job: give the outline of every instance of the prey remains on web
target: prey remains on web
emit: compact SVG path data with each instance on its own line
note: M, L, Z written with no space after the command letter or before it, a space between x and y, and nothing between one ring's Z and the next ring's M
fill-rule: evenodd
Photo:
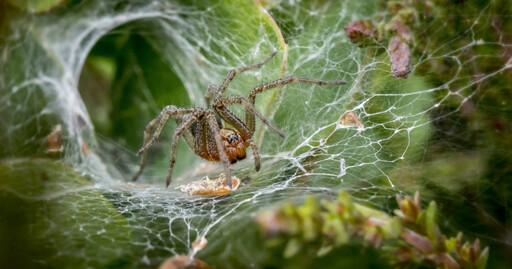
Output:
M209 161L221 161L223 166L225 178L228 186L232 188L232 181L230 171L230 165L246 157L246 148L251 147L254 158L256 172L260 169L260 158L257 145L251 139L255 130L255 117L259 118L263 123L284 139L285 135L255 108L255 101L256 95L270 89L291 83L298 82L321 85L340 85L346 83L342 81L327 81L289 76L254 87L247 98L237 96L223 97L224 93L236 75L245 71L260 68L276 55L275 51L260 63L242 67L231 70L219 87L212 84L208 86L205 97L207 108L194 107L190 108L182 108L171 105L165 107L157 117L148 123L144 131L143 147L138 151L138 155L142 154L140 167L133 179L134 182L141 174L146 162L146 153L159 137L166 122L172 117L176 121L177 126L172 139L171 157L166 186L170 184L176 159L176 150L179 137L182 136L195 154ZM232 113L226 106L234 104L244 105L245 111L245 122ZM224 123L228 124L233 128L227 128ZM153 137L149 137L153 131Z

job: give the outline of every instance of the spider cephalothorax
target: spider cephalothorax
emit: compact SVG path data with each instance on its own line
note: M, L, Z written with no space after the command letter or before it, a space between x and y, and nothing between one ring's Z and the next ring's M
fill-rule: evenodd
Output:
M223 143L229 161L232 165L238 161L236 160L241 160L246 158L246 148L249 147L250 143L245 141L235 130L227 129L220 129L220 133Z
M166 183L166 187L170 184L175 163L176 149L179 136L184 136L186 142L196 155L210 161L222 161L226 181L231 189L232 185L230 171L230 164L246 158L246 148L251 147L254 158L256 171L260 170L260 159L257 146L251 139L255 130L255 116L284 139L285 135L270 122L254 107L256 95L266 90L294 82L300 82L321 85L340 85L346 83L342 81L326 81L295 77L287 77L259 85L252 89L248 99L240 96L224 97L223 93L237 74L249 70L259 68L275 56L276 51L260 63L231 70L220 86L210 85L207 89L205 98L208 108L204 109L199 107L187 108L181 108L171 105L164 108L161 113L145 127L143 146L137 154L142 154L140 169L133 178L134 182L141 174L146 161L146 151L158 138L167 120L171 117L177 122L177 127L174 133L172 144L170 165ZM245 109L245 123L226 107L233 104L243 105ZM224 122L228 124L233 128L224 128ZM150 140L150 134L154 129L154 135Z

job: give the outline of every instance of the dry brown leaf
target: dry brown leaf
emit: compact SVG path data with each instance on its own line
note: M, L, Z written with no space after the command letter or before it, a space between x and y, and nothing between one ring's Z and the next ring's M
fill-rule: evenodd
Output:
M61 142L61 136L62 126L59 124L54 126L51 133L46 136L46 148L47 146L46 152L49 153L54 153L63 152L64 150L63 146Z

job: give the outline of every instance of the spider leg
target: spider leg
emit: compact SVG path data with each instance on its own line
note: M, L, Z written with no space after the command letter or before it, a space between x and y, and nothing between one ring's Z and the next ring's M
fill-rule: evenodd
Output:
M158 117L149 122L147 126L145 128L144 134L143 145L146 144L149 139L150 135L150 133L160 117L159 115ZM132 179L132 181L136 181L141 174L146 163L146 152L145 150L142 154L141 159L141 163L138 171Z
M217 94L217 86L213 84L209 84L209 85L206 91L205 95L205 99L207 107L208 108L210 107L210 103L212 98Z
M216 110L220 117L237 129L244 140L250 141L250 145L252 149L253 154L255 163L255 170L258 172L261 166L260 161L260 157L258 153L258 149L255 143L250 140L253 134L243 122L235 115L224 106L219 107L215 107Z
M165 107L157 118L160 118L160 120L156 130L153 136L150 141L145 144L138 152L137 155L139 155L144 152L150 147L154 144L159 137L162 131L165 124L168 120L171 115L188 114L192 113L198 110L196 109L198 108L179 108L172 105ZM146 134L148 127L148 126L153 125L155 124L154 120L150 122L146 128L145 133Z
M243 122L227 108L223 102L224 98L220 98L222 99L217 99L217 102L215 106L214 104L214 109L223 120L231 125L236 129L238 130L244 140L249 140L252 136L253 132L248 128L244 122Z
M215 138L218 153L221 161L223 165L224 171L225 179L230 189L231 187L232 189L232 181L230 171L230 166L228 158L225 151L220 133L219 126L213 112L209 112L211 113L208 113L207 117L210 127L213 131Z
M236 75L242 72L250 70L259 68L265 64L273 58L277 53L278 52L273 52L273 53L266 57L262 62L255 64L231 70L219 88L217 92L217 96L218 96L222 95Z
M262 122L268 126L276 133L283 138L285 138L285 134L281 131L268 120L256 109L252 103L251 103L246 99L242 97L223 97L218 100L220 104L214 105L217 111L225 109L225 105L232 104L242 104L246 109L247 110L246 115L250 113L252 113L252 115L256 115ZM251 134L254 130L254 121L253 123L253 127L248 126L251 130Z
M132 179L132 181L136 181L141 174L146 163L146 152L148 148L152 146L154 142L158 139L159 136L162 131L163 127L169 118L170 115L177 114L187 114L196 111L196 108L178 108L172 105L164 108L160 114L156 118L149 122L144 131L143 147L138 151L137 156L142 154L141 159L141 163L138 171ZM151 132L155 127L156 123L159 123L152 140L148 142Z
M256 95L266 90L277 87L295 82L299 82L304 83L320 85L339 85L346 84L346 82L341 80L337 81L326 81L313 79L296 77L291 76L289 77L282 78L274 81L259 85L252 89L249 96L249 99L253 104L255 99Z
M195 122L197 121L200 116L204 115L204 111L202 110L198 110L195 112L190 117L190 118L185 121L179 126L176 129L172 139L171 153L170 164L168 174L166 181L166 187L168 187L171 181L176 158L176 149L178 144L179 138L180 135L186 130Z
M311 84L322 85L341 85L347 83L344 81L327 81L305 78L296 77L290 76L292 77L287 77L283 78L270 82L259 85L252 89L249 95L249 100L254 107L256 95L267 90L295 82L307 83ZM246 110L246 123L249 128L253 133L255 129L255 123L254 114Z
M258 150L258 148L254 142L252 141L251 140L250 144L254 158L255 166L255 170L258 171L260 170L261 165L260 158Z

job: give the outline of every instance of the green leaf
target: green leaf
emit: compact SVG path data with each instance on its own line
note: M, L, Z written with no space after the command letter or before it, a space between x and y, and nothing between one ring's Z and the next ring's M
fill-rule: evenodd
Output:
M436 201L431 201L429 204L427 209L425 213L426 214L425 219L425 226L427 234L431 242L433 242L433 245L437 245L439 240L440 232L438 226L438 217L437 206L435 202Z
M475 264L476 265L475 268L480 269L485 269L486 267L489 255L489 247L486 247L481 253L477 260Z
M69 0L7 0L8 3L13 6L21 9L31 13L38 13L50 11L52 9L64 3Z
M343 244L347 243L350 237L349 233L348 233L344 223L340 218L336 218L336 216L334 216L330 218L326 218L324 224L323 223L322 233L327 234L328 234L335 237L334 244L335 246L339 246Z
M317 256L324 256L328 254L333 248L332 246L323 246L325 247L321 247L317 252Z
M291 239L287 244L285 248L284 254L283 254L285 258L289 258L294 256L295 255L300 251L302 245L299 239Z

